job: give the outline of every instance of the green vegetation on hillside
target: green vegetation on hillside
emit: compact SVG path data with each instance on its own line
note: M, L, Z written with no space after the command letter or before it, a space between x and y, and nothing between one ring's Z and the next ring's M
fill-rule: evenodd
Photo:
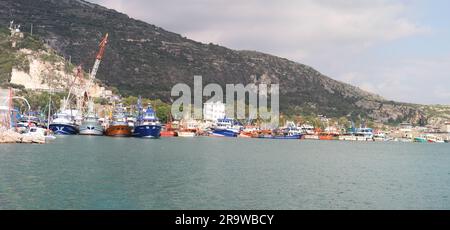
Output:
M5 85L10 81L12 69L14 65L15 61L15 56L12 48L11 47L11 43L9 39L9 35L10 33L8 29L4 27L0 27L0 87Z
M10 31L8 28L0 26L0 87L4 87L11 86L9 82L11 78L12 69L16 68L25 72L29 72L29 67L30 63L26 55L16 52L22 48L36 51L44 49L44 46L41 40L36 36L32 36L27 33L24 33L24 39L16 39L17 43L15 48L12 48L12 42L10 36Z
M39 111L44 114L48 114L48 108L50 96L50 93L46 92L38 92L30 90L22 90L16 95L26 98L30 104L32 111ZM68 93L64 92L62 93L55 93L51 94L52 104L52 113L55 113L61 106L61 102ZM27 105L22 101L18 100L14 102L19 108L21 112L26 112L28 109Z

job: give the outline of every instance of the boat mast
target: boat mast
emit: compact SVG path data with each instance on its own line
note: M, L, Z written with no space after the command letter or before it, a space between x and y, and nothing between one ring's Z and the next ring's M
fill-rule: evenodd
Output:
M12 96L13 98L12 88L9 88L9 95L8 110L8 117L9 129L13 128L12 127L12 113L11 115L12 109Z
M52 99L51 94L50 92L49 102L49 106L48 110L49 108L48 115L47 128L49 131L50 127L49 129L50 124L51 110L51 103Z

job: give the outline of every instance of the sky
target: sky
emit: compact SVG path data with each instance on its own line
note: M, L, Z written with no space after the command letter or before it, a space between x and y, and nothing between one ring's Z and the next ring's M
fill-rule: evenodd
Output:
M290 59L297 62L309 65L331 78L351 84L390 100L426 104L450 104L450 12L450 1L446 0L249 0L243 1L231 0L88 0L129 15L130 17L150 23L200 42L217 44L238 50L255 50Z

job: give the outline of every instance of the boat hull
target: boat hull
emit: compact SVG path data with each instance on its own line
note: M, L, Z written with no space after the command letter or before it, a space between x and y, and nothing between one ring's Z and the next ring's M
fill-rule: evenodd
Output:
M137 126L134 128L133 135L134 137L145 138L160 138L161 136L161 126L155 125L140 125L142 126Z
M415 137L414 142L421 143L427 143L428 141L424 138L416 138Z
M302 138L302 135L293 135L289 136L263 136L259 138L265 139L269 139L286 140L295 140L293 139L297 140Z
M319 140L336 140L337 138L331 135L321 135L320 137L319 135Z
M102 136L104 133L103 127L101 125L89 124L86 125L84 124L83 123L81 127L80 125L80 129L79 134L82 135L83 135Z
M253 133L247 132L243 132L237 137L242 138L252 138L254 136Z
M106 136L115 137L130 137L132 134L132 130L129 126L125 125L116 125L118 126L113 126L109 127L106 131Z
M79 130L77 126L68 124L51 124L50 123L49 128L55 135L77 135L79 132Z
M196 135L197 134L193 132L189 132L181 131L182 132L178 132L178 137L195 137Z
M213 130L211 134L212 136L221 137L237 137L239 134L234 131L230 130L223 130L215 129L217 130Z
M172 131L161 131L161 137L175 137L177 135L176 132Z

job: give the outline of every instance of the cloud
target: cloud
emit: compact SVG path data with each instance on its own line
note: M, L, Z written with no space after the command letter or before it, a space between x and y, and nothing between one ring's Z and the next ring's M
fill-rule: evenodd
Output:
M432 57L428 59L422 58L420 54L409 52L417 48L403 45L401 41L428 36L434 32L431 27L421 24L414 20L412 7L416 1L399 0L395 1L385 0L250 0L243 1L231 0L169 0L165 1L147 0L90 0L105 6L110 7L134 17L202 42L219 44L235 49L255 50L270 53L312 66L332 78L356 85L363 89L376 93L386 98L409 102L426 103L450 103L448 87L442 86L450 83L447 75L450 71L448 67L449 60ZM396 58L389 58L390 53L388 46L393 44L398 48Z
M352 0L295 0L264 1L254 0L241 1L219 0L214 1L202 0L194 0L187 2L183 0L159 1L136 0L132 1L112 0L96 0L101 4L129 13L133 16L162 27L182 34L192 39L207 43L211 42L237 49L247 49L264 51L299 61L316 52L326 50L333 46L340 46L352 51L359 51L380 42L389 41L421 33L426 30L409 20L403 15L406 5L396 2L381 0L360 1Z
M374 61L373 66L369 69L363 69L359 72L350 72L342 75L338 78L355 85L358 85L364 89L374 93L380 94L387 98L399 101L416 103L431 104L450 104L450 78L449 80L450 70L450 55L449 57L422 59L405 59L397 61L379 62Z

